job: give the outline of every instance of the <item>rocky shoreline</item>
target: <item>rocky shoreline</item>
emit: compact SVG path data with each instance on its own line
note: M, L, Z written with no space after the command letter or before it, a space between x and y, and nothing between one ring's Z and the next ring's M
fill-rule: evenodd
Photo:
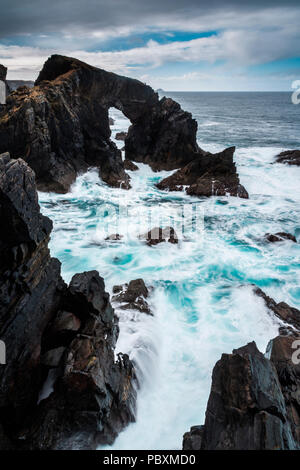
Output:
M101 70L74 59L55 55L46 61L34 87L21 86L8 96L7 103L0 111L0 152L6 152L0 155L0 214L4 223L0 228L0 338L7 346L7 365L0 365L0 449L96 449L98 445L112 444L120 432L135 419L139 383L135 366L126 354L119 353L115 358L115 348L119 333L118 321L102 278L96 270L75 274L68 286L62 279L60 261L51 257L48 246L52 228L52 221L41 214L36 190L67 193L78 174L92 166L98 168L100 177L110 186L130 189L130 176L125 172L139 170L134 162L147 164L155 171L174 170L173 174L156 184L161 191L185 191L190 196L205 197L230 195L245 199L249 197L247 190L241 185L234 161L234 146L215 154L199 149L196 139L197 124L190 113L186 112L171 98L160 98L150 87L138 81ZM300 342L300 311L283 302L277 303L255 286L255 292L265 303L267 309L281 321L279 336L270 341L265 356L252 343L223 355L214 368L210 395L204 425L195 425L184 435L183 450L247 449L300 449L300 365L292 361L295 342ZM114 287L112 300L120 310L134 310L140 315L154 315L148 303L149 289L141 278ZM128 132L119 136L125 143L125 160L112 140L108 112L110 107L118 107L131 122ZM178 244L177 234L172 227L155 227L149 232L139 237L152 247L159 243ZM265 234L267 242L297 241L292 233ZM277 157L279 163L298 164L298 150ZM112 234L107 241L120 240L121 234ZM1 77L6 80L6 68L0 68Z

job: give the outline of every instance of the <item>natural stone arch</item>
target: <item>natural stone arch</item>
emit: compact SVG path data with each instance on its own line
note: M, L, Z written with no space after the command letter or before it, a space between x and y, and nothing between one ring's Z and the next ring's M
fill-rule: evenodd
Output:
M23 156L36 173L39 190L62 192L68 191L78 172L85 170L90 166L98 166L101 178L112 186L130 187L129 178L125 171L120 152L110 138L111 134L108 111L110 107L116 107L132 122L125 143L125 155L127 159L148 163L155 170L169 170L177 168L193 160L199 151L196 141L197 124L190 114L183 111L177 103L170 99L164 98L160 100L152 88L137 80L117 75L86 64L76 59L55 55L47 60L33 88L22 87L8 97L6 111L0 114L0 151L10 151L13 157Z

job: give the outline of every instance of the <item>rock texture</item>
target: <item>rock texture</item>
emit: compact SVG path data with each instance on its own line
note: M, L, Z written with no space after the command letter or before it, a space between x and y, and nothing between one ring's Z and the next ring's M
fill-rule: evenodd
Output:
M115 136L116 140L125 141L125 140L127 136L127 132L117 132Z
M117 303L119 308L123 310L137 310L147 314L152 315L152 313L148 303L146 300L149 295L149 291L144 282L143 279L131 280L128 284L118 286L114 286L113 291L114 295L111 300Z
M235 146L216 154L206 153L198 154L195 159L179 170L170 176L157 183L157 187L162 190L181 191L185 188L187 194L195 196L205 196L207 197L216 195L220 196L224 196L228 194L232 196L237 196L243 198L248 198L248 194L244 187L240 184L238 175L236 171L236 166L233 160Z
M286 331L290 331L290 325L296 330L300 331L300 311L296 308L289 306L287 303L283 302L276 303L275 300L268 296L259 288L255 286L254 291L256 295L260 296L264 300L267 307L281 320L287 324L287 326L281 328L282 332Z
M163 98L160 102L157 93L141 82L98 69L72 58L55 55L47 60L33 88L22 87L12 93L8 100L6 108L0 115L0 151L10 151L13 157L23 156L36 173L39 190L67 192L79 171L85 171L88 166L97 166L103 180L112 186L129 187L129 176L125 173L120 151L110 139L110 132L108 111L111 106L121 110L132 123L125 141L126 159L148 163L155 169L174 169L191 161L198 150L196 142L196 133L197 125L189 113L182 111L179 105L172 100Z
M0 65L0 81L1 81L5 83L6 91L6 95L7 97L11 90L11 89L9 84L6 78L7 74L7 68L1 64ZM2 105L0 103L0 111Z
M283 232L279 232L275 234L271 234L267 233L265 236L266 240L272 243L280 242L285 240L289 240L294 242L297 243L295 236L289 233Z
M286 163L290 165L294 165L299 166L300 164L300 150L290 150L280 153L276 158L276 162L281 163Z
M120 355L116 363L114 357L114 348L118 335L118 324L102 279L96 271L75 275L68 287L60 277L60 263L49 255L48 243L52 225L48 218L41 215L38 203L34 174L24 161L11 159L8 153L0 157L0 214L2 222L0 229L0 339L5 342L7 351L7 365L0 365L0 424L1 448L44 449L83 449L94 448L100 443L111 443L119 431L134 419L135 391L135 376L133 367L127 356ZM45 386L54 391L37 405L41 390Z
M172 244L178 244L178 237L173 227L167 227L163 228L159 227L155 227L145 234L139 235L139 239L144 240L145 240L148 245L150 246L154 246L160 243L164 242L168 242Z
M183 444L184 450L261 450L298 449L300 442L294 439L295 431L294 425L289 418L290 412L283 393L275 365L261 353L257 349L255 343L251 343L246 346L236 350L231 354L223 354L213 370L211 391L207 408L204 427L192 428L190 432L185 434ZM277 360L281 360L281 352Z

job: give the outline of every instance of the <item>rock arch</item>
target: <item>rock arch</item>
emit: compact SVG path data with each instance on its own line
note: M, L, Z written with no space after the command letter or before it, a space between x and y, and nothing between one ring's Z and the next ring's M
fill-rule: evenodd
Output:
M110 138L110 132L108 111L110 107L117 107L132 122L125 143L125 159L148 163L155 170L170 170L178 168L194 159L199 149L196 142L197 123L189 113L183 111L179 104L168 98L160 100L152 88L137 80L121 76L86 64L76 59L53 54L45 63L33 88L22 87L8 96L6 110L0 113L0 151L9 151L13 157L23 156L36 173L39 189L60 192L68 191L78 172L86 169L91 165L99 167L100 176L111 186L130 187L129 178L125 171L120 152Z

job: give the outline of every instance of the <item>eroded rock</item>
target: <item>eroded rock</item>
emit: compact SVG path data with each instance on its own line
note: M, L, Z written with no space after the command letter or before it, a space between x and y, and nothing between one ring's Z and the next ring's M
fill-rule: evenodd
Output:
M197 155L191 162L168 177L159 182L156 186L162 190L179 191L186 190L187 194L195 196L223 196L227 195L236 196L243 198L248 198L248 193L240 183L233 158L235 147L231 147L217 154L213 154L206 152Z
M172 244L178 244L178 237L173 227L167 227L163 228L159 227L155 227L145 234L139 235L139 239L144 240L146 241L149 246L154 246L160 243L164 242L168 242Z
M281 152L276 158L276 162L281 163L286 163L290 165L294 165L299 166L300 164L300 150L289 150L287 151Z
M295 236L289 233L283 232L279 232L275 234L271 234L267 233L265 236L266 240L272 243L280 242L282 241L289 240L294 242L297 243Z

